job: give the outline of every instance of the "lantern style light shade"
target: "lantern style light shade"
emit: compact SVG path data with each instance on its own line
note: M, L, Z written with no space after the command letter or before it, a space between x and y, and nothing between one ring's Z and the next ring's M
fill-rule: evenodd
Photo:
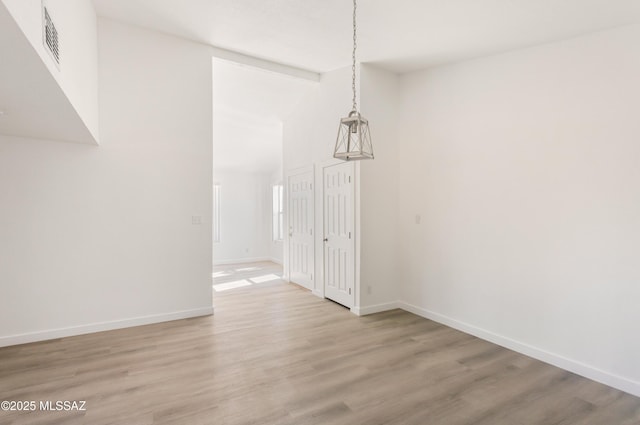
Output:
M357 0L353 0L353 41L352 64L352 90L353 98L352 109L347 118L341 118L333 157L344 161L356 160L373 159L374 157L368 120L361 116L357 107L356 78L356 69L357 29L356 20Z
M368 120L361 116L359 112L352 110L348 117L342 118L340 122L334 154L334 158L342 159L347 161L352 160L373 159L374 157L369 127Z

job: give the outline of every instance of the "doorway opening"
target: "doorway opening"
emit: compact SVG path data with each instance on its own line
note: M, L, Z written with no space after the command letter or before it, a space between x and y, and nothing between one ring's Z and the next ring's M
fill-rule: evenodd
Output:
M312 83L290 76L214 58L212 66L213 72L213 147L213 246L212 271L214 293L240 285L259 285L260 276L254 276L250 279L243 277L249 270L242 265L248 264L271 272L264 274L281 277L284 257L284 244L287 234L285 219L286 207L286 187L283 174L283 120L298 104Z

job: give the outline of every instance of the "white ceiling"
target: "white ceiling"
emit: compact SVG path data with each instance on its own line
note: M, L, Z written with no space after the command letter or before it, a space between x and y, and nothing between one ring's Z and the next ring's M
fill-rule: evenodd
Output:
M477 57L571 37L586 33L633 23L640 22L640 0L360 0L358 4L359 34L359 59L364 62L373 62L397 72L405 72L425 67ZM351 57L351 0L94 0L98 13L105 16L273 61L319 72L327 71L349 65Z
M640 0L358 0L359 44L358 59L400 73L502 52L567 38L604 29L640 22ZM93 0L99 15L278 63L317 72L323 72L347 66L351 63L352 0ZM311 83L272 73L217 60L214 67L214 168L259 172L270 172L280 164L282 154L281 119L300 99Z
M231 169L236 171L257 172L272 172L282 164L282 121L298 104L306 92L314 87L315 83L280 74L218 60L214 60L213 69L213 107L214 169Z

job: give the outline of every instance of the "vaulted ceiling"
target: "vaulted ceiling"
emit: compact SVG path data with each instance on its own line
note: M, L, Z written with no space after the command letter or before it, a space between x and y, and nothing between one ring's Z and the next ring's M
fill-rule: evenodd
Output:
M397 72L405 72L425 67L482 56L572 37L586 33L638 22L640 18L640 1L636 0L359 0L358 7L360 58L363 62L372 62ZM319 72L323 72L349 65L351 57L351 0L94 0L97 11L101 15L269 60Z
M214 169L267 173L277 169L282 161L282 121L301 100L302 96L315 84L312 82L220 60L214 60L213 69L213 127Z
M640 22L640 0L358 0L358 59L400 73L493 54L573 37L587 33ZM93 0L99 15L270 61L320 73L351 65L352 0ZM281 156L280 120L298 102L310 83L258 70L216 61L214 68L214 165L217 169L228 168L265 172L277 166Z

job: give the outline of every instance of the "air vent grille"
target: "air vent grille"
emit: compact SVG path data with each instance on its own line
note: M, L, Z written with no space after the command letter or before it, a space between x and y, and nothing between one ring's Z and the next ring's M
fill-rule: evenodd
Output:
M44 6L44 43L52 57L59 66L60 63L60 50L58 32L52 19L47 8Z

